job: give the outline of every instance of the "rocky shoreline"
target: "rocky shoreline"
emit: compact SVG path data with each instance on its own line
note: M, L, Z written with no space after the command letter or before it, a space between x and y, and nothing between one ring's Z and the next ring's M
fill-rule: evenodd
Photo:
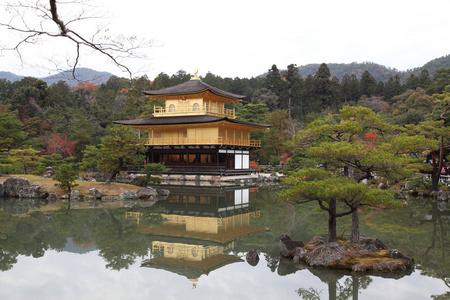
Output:
M156 202L166 199L170 193L169 190L163 189L156 189L149 187L143 187L136 192L126 191L117 196L112 196L104 195L96 189L94 188L89 189L90 195L80 195L78 190L72 190L69 195L60 196L55 193L50 193L42 189L42 187L38 185L31 185L27 179L19 177L12 177L5 180L3 184L0 184L0 197L7 197L27 199L45 199L52 203L61 200L67 200L75 203L80 200L87 201L99 201L106 202L119 201L123 202L144 201Z
M314 267L321 267L335 269L350 270L356 272L376 271L387 272L408 270L413 268L414 264L414 260L411 255L402 253L395 249L390 249L382 242L378 239L361 237L360 243L355 244L343 241L333 242L328 242L322 237L313 237L311 241L306 243L299 241L294 241L286 234L282 234L278 241L281 256L290 259L296 264L304 264Z

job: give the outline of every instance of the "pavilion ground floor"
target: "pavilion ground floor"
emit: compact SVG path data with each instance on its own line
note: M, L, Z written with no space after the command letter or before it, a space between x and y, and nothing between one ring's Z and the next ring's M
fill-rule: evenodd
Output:
M145 163L164 163L166 167L170 168L169 174L187 174L210 175L216 175L225 176L250 174L252 170L250 167L250 147L220 146L148 146L146 154L146 159Z

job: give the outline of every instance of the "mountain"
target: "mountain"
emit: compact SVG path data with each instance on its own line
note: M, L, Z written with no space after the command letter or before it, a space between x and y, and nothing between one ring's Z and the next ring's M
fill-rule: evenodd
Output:
M76 86L80 81L85 82L89 81L97 85L102 83L106 83L113 74L106 72L101 72L97 71L87 68L76 68L75 75L76 79L75 80L71 70L64 71L57 74L46 77L41 79L49 85L56 83L61 80L66 81L68 85L72 86Z
M332 63L327 64L332 77L335 76L341 81L344 74L355 74L360 79L364 71L368 70L373 77L378 81L386 82L391 77L398 75L403 82L412 74L419 76L422 70L427 69L432 77L437 69L446 68L450 68L450 54L430 61L421 67L418 67L411 70L403 71L399 71L396 69L390 68L371 62L357 63L355 62L347 64L341 63L342 64ZM321 64L310 64L298 67L299 71L298 72L300 76L307 77L309 74L314 75L317 71L320 65Z
M0 79L5 79L10 81L11 82L23 80L24 76L20 76L13 73L9 72L0 71Z
M360 79L363 73L368 70L371 74L377 81L381 81L385 82L392 76L394 76L400 73L398 70L389 68L372 62L368 62L360 63L353 62L348 64L340 63L342 64L335 63L331 63L327 64L330 71L332 77L335 76L340 80L342 80L342 77L346 74L354 74ZM309 64L307 65L298 67L299 69L299 75L306 78L309 74L314 75L317 71L320 65L321 64Z
M44 81L49 85L56 83L61 80L66 81L68 85L72 86L76 86L80 81L84 82L88 81L98 85L102 83L106 83L113 74L106 72L101 72L97 71L87 68L77 68L75 72L75 77L78 79L74 79L71 70L64 71L57 74L42 78L38 78ZM0 77L8 80L12 82L21 80L26 76L22 76L9 72L0 72Z

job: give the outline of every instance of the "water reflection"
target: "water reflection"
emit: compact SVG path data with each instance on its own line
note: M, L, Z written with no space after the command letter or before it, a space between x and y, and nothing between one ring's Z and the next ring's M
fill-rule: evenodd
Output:
M201 281L204 277L217 278L210 274L222 274L238 269L246 276L256 278L266 271L277 278L276 282L289 282L290 277L310 275L321 283L308 284L296 282L290 293L294 293L296 298L311 299L322 299L327 292L330 299L358 299L358 295L379 289L377 283L379 279L393 277L396 285L407 284L409 289L417 288L410 273L371 273L363 275L298 266L280 259L277 239L284 231L297 239L308 241L313 235L323 235L324 215L310 207L290 206L274 200L273 192L267 189L225 188L196 189L184 187L170 187L171 193L167 199L150 206L146 203L137 202L127 207L113 208L105 203L99 203L95 209L81 203L79 208L68 210L62 204L62 209L51 211L46 204L34 200L0 199L0 269L4 279L14 275L13 269L24 256L39 258L52 251L97 256L103 269L123 272L137 265L141 275L150 272L164 272L180 278L185 283ZM450 265L448 261L450 249L450 219L448 207L441 203L420 199L408 199L408 206L396 211L375 210L361 217L361 231L363 235L377 237L390 246L414 254L417 264L413 274L421 280L436 278L442 288L435 292L429 292L427 296L446 297L445 288L450 288ZM250 266L241 259L250 249L256 249L266 259L254 267ZM351 226L351 219L344 218L340 224L341 230ZM242 298L247 294L244 287L237 297ZM58 263L59 272L64 269L64 264Z
M266 230L251 225L250 219L260 217L260 211L252 206L250 202L250 188L211 188L200 191L196 189L183 187L172 189L170 195L166 201L160 203L161 211L160 215L164 220L162 226L139 226L138 231L147 235L152 240L151 247L152 257L144 261L142 266L146 267L162 269L184 276L195 283L202 274L208 275L211 271L235 262L242 261L239 256L229 253L235 249L235 241L242 237Z

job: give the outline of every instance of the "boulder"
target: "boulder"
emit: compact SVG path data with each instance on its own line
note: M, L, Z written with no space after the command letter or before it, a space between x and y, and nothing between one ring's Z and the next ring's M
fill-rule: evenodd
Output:
M436 197L437 201L445 201L449 200L450 197L449 196L448 192L441 190L439 192L438 190Z
M101 199L103 195L102 194L102 193L98 191L98 190L94 188L90 188L89 191L89 193L93 196L98 199Z
M309 265L313 266L330 267L334 267L340 265L340 261L344 259L345 253L346 248L344 244L337 242L330 242L332 243L327 243L319 246L310 252L306 261Z
M246 260L250 265L255 266L258 264L259 260L259 256L256 249L253 249L249 251L246 256Z
M0 184L0 197L3 197L5 193L5 191L2 184Z
M357 272L366 272L367 270L367 268L365 264L363 263L358 263L352 266L352 271Z
M400 260L386 260L374 264L373 267L373 271L380 271L385 272L389 271L390 272L398 270L405 270L407 269L404 261Z
M290 237L290 236L286 234L282 234L279 238L278 243L279 249L280 247L280 254L285 257L292 257L294 256L295 248L298 247L302 247L304 246L303 242L297 241L293 241Z
M18 177L12 177L7 179L6 179L3 184L4 192L4 196L9 197L19 197L19 192L23 187L31 185L27 179Z
M47 200L50 202L48 203L54 203L58 201L59 201L59 196L55 193L49 193L48 198L47 196Z
M21 198L45 198L48 196L48 192L42 190L41 186L37 185L27 185L29 186L24 186L19 190L18 195Z
M320 245L322 245L327 243L327 240L325 238L318 236L314 236L309 243L310 244L314 247L316 247Z
M70 201L79 201L79 190L71 190L70 197Z
M371 251L369 248L371 248L374 249L368 245L372 245L376 247L376 249L381 250L385 250L389 248L380 240L376 238L366 237L360 237L359 242L364 246L362 247ZM377 251L373 251L371 252L375 252ZM366 245L368 246L365 246Z
M157 192L158 196L169 196L170 192L169 190L165 189L158 189Z
M135 200L139 197L134 192L130 191L126 191L124 192L118 196L117 200L120 201L131 200Z
M136 193L137 197L140 199L147 200L151 200L155 201L157 199L158 195L157 191L154 189L150 187L144 187L146 188L139 189Z

